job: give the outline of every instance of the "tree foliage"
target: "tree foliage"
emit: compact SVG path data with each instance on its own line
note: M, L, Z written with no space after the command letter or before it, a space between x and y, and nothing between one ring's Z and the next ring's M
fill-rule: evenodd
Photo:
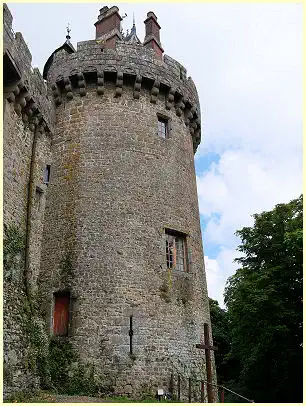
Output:
M241 228L236 234L241 238L241 243L238 249L243 255L235 260L242 266L228 280L225 292L225 303L228 309L227 313L230 342L229 358L236 359L240 366L236 379L242 388L245 396L253 398L257 402L302 402L302 249L303 245L302 218L302 196L286 204L279 204L271 211L254 215L254 226Z

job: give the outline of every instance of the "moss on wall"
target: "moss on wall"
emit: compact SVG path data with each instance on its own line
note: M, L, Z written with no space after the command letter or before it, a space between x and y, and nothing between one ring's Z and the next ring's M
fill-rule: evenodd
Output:
M16 224L13 223L8 226L4 225L4 234L3 255L4 277L5 280L10 281L17 278L21 272L22 266L22 260L24 259L25 239L24 233L20 229Z

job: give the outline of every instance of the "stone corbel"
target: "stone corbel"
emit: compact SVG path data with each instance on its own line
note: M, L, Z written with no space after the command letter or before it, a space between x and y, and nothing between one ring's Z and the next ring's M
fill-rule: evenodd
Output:
M105 90L104 85L104 72L102 71L98 72L97 73L97 94L99 95L103 95Z
M167 96L166 103L166 109L169 110L170 110L173 105L174 101L175 90L174 88L170 88L170 89Z
M135 99L139 99L140 95L141 87L142 76L138 75L137 75L135 79L134 89L133 96Z
M180 115L181 117L185 108L185 101L183 97L181 97L181 99L176 105L176 115L180 117Z
M80 96L85 96L86 94L86 90L85 79L83 73L79 72L77 75L77 79L78 79L77 85L79 89L79 92Z
M193 120L194 121L190 122L190 126L189 131L190 129L190 134L192 135L194 134L196 129L197 129L197 125L195 121Z
M19 94L20 93L20 89L18 85L19 84L15 85L12 89L11 87L11 91L8 92L7 101L8 99L9 103L11 103L15 102L16 98Z
M155 104L157 100L157 97L159 93L160 82L157 80L155 80L153 86L151 90L151 93L150 102Z
M123 87L123 72L117 72L116 87L115 93L115 97L120 97L122 95Z
M15 100L15 104L14 108L17 114L19 115L21 114L23 109L26 107L27 103L31 98L31 97L27 91L25 89L24 91L20 91L19 95L17 96ZM20 87L19 88L20 90Z
M190 123L192 121L195 109L193 105L190 110L187 109L185 116L185 124L187 127Z
M32 117L29 123L29 129L34 132L37 127L40 121L42 116L41 115L38 111L38 113Z
M67 99L69 100L73 99L73 95L71 82L69 78L70 77L65 77L64 79L64 83L66 94Z
M54 98L55 104L57 106L59 106L62 102L61 98L60 97L60 92L58 87L57 84L53 84L51 87L52 91L52 94Z
M33 116L34 112L37 110L37 106L35 102L32 100L30 100L26 107L26 111L25 112L29 118Z

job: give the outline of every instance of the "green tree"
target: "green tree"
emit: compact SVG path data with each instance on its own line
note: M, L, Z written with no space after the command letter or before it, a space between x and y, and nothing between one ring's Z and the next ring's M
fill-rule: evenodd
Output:
M214 354L215 358L215 362L218 380L218 383L222 384L228 380L228 374L229 372L227 367L228 355L230 351L230 337L228 316L226 310L219 307L218 301L209 298L210 312L212 327L213 340L214 344L218 349Z
M244 255L236 260L242 267L228 280L225 292L225 303L228 309L229 326L231 334L231 355L240 361L240 372L238 380L244 391L245 396L253 398L257 402L302 402L302 246L303 239L302 226L302 196L286 204L279 204L271 211L254 215L254 226L243 228L236 233L241 239L241 245L237 248Z

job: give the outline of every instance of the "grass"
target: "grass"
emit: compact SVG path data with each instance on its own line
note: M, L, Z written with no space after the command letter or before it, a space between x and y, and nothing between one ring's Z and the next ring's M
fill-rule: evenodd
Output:
M21 393L11 396L8 400L4 400L4 403L61 403L64 396L68 399L72 396L68 395L62 395L59 399L56 394L46 391L40 391L36 393ZM136 403L134 402L141 403L178 403L178 401L168 400L163 400L159 401L155 398L150 397L139 400L132 399L127 396L121 395L123 396L105 396L101 399L101 403L105 402L103 401L118 403ZM78 397L75 394L73 397Z

